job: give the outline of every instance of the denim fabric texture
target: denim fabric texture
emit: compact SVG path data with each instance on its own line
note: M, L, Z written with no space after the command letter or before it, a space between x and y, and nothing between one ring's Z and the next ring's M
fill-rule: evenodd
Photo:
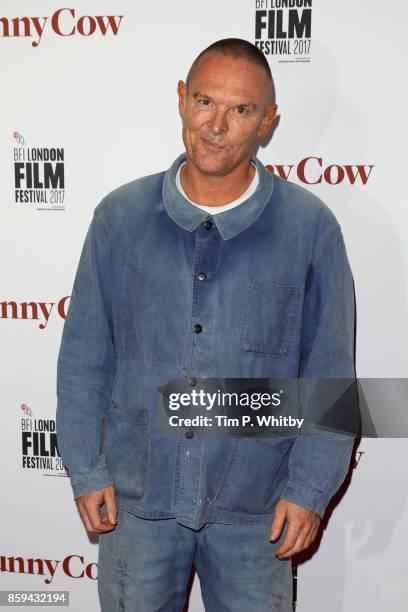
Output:
M59 452L69 471L74 498L114 483L118 508L144 518L174 518L184 526L199 529L208 522L229 523L270 523L276 503L282 497L323 515L327 504L345 478L350 462L354 438L341 434L315 438L303 435L265 438L207 436L198 430L189 438L181 428L178 436L162 437L155 423L158 387L165 380L196 377L259 378L354 378L354 298L352 276L339 223L326 204L307 190L270 173L254 154L260 182L255 193L239 206L213 216L189 203L175 186L177 166L186 159L182 153L167 171L140 178L112 191L96 207L86 235L77 270L59 352L57 371L57 431ZM194 331L196 323L202 326L201 334ZM206 280L199 280L199 272L205 272Z
M209 612L293 612L292 559L279 559L274 555L286 533L285 528L278 540L272 543L268 538L270 526L262 523L249 525L208 523L199 530L193 530L180 524L174 519L143 519L119 509L117 525L113 531L99 535L98 574L98 589L101 612L178 612L182 610L191 569L193 563L199 577L204 607Z

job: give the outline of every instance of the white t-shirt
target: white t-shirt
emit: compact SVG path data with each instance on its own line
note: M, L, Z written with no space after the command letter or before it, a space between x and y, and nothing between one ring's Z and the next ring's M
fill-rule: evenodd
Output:
M255 167L255 174L248 188L243 194L233 201L224 205L210 206L200 205L192 201L186 194L181 184L180 175L181 167L187 162L185 162L179 166L176 176L176 185L181 194L193 205L213 215L223 212L241 204L249 198L256 190L259 183L259 179L258 172L255 165L251 164Z

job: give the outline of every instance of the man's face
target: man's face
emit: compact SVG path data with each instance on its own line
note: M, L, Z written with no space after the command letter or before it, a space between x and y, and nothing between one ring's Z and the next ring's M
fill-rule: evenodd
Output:
M237 59L218 53L209 53L201 59L191 77L187 93L184 81L178 82L179 110L183 125L183 139L188 156L199 171L207 175L226 175L245 160L249 161L259 140L266 136L276 114L277 106L270 103L267 76L261 67L242 59Z

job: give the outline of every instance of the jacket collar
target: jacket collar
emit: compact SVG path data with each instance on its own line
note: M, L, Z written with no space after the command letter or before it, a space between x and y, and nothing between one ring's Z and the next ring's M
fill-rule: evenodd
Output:
M259 183L255 193L247 200L238 206L213 216L190 203L179 191L176 184L176 176L178 168L186 159L186 154L182 153L165 173L162 191L163 200L166 211L173 221L185 230L194 231L206 218L212 218L223 239L228 240L252 225L262 213L273 192L274 182L273 174L265 169L261 161L253 154L252 159L258 171Z

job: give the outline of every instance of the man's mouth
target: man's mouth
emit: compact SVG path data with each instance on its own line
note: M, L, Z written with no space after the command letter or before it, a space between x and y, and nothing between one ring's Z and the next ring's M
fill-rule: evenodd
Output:
M224 148L224 145L221 145L211 140L204 137L200 137L205 147L209 150L214 151L218 151Z

